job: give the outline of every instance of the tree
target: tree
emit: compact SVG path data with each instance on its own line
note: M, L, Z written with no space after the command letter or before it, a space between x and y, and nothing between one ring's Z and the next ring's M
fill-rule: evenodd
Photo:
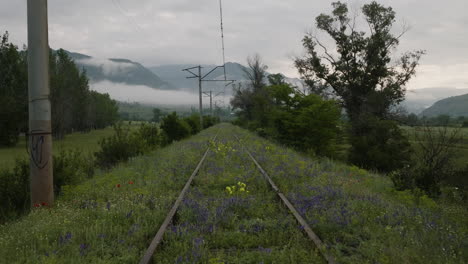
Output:
M17 47L8 41L9 35L7 31L1 38L0 43L0 145L7 146L13 146L18 142L20 132L27 130L27 118L28 104L27 93L28 85L26 57L18 51Z
M240 85L235 90L235 94L231 101L232 108L240 110L237 115L246 121L256 121L251 125L258 127L266 126L267 125L270 102L268 100L269 97L265 88L266 86L266 70L268 67L264 65L260 56L257 54L252 57L247 57L248 68L244 69L245 76L249 81L248 85L245 88Z
M454 174L461 172L455 170L454 159L458 152L456 145L460 143L462 139L459 129L444 127L433 128L427 126L423 126L415 130L414 136L417 147L411 164L402 169L391 174L392 181L394 182L396 188L401 190L408 189L418 188L424 191L431 196L435 197L440 194L440 187L441 183L449 178Z
M160 122L162 115L163 117L163 112L158 108L154 108L153 111L153 116L152 121L158 123Z
M366 23L368 27L368 32L358 30L356 17L350 18L348 14L348 8L345 3L337 2L332 3L333 10L331 15L321 14L316 19L317 29L328 34L335 43L334 52L314 35L309 33L303 38L303 45L307 51L305 57L296 59L295 64L304 81L320 86L328 86L339 99L347 114L351 123L351 157L355 157L350 161L357 164L374 164L373 158L368 155L359 156L357 152L367 151L371 148L370 144L363 151L361 138L371 133L377 133L381 128L375 126L375 117L379 120L388 120L392 118L391 111L394 107L404 100L406 84L414 74L420 58L425 51L416 51L404 53L398 60L392 61L392 51L398 46L400 37L407 31L398 36L392 35L391 30L395 20L395 13L391 7L385 7L374 1L363 6L362 11ZM393 142L392 138L380 138L382 146ZM383 125L389 129L395 130L394 126ZM389 136L395 133L384 133ZM396 167L404 164L395 164ZM368 128L377 130L369 131Z

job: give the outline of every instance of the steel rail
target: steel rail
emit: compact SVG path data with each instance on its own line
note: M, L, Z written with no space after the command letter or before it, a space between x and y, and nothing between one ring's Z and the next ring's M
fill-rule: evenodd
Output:
M156 249L162 240L165 232L167 228L172 221L193 180L198 173L204 161L210 150L210 147L208 147L197 166L193 172L183 188L174 204L159 229L156 235L153 239L150 245L139 263L142 264L146 264L150 262L153 255ZM216 140L218 135L219 129L216 134L212 140Z
M325 245L308 224L305 219L301 216L297 210L287 198L280 190L265 170L261 166L246 147L243 144L238 136L234 135L248 155L252 160L261 173L269 183L271 187L277 194L296 219L299 224L300 224L304 231L307 235L313 242L318 250L319 250L321 254L329 264L334 264L336 263L333 256L328 255L325 251Z

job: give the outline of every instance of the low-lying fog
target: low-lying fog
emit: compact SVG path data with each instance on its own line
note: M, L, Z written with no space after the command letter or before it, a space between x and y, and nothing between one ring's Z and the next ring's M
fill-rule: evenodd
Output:
M115 83L107 81L100 81L102 82L90 83L90 89L102 93L108 93L112 99L124 102L137 102L145 104L162 105L191 105L198 106L198 94L181 91L177 91L157 90L146 86L138 85L129 85L121 83ZM203 97L204 105L209 105L209 97ZM217 101L219 105L221 98L215 98L213 102ZM229 103L229 98L225 98L225 102Z

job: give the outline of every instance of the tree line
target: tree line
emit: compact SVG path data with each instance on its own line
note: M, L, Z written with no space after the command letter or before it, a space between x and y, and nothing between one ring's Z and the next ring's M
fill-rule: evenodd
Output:
M50 83L50 99L52 107L52 129L54 138L63 138L66 134L78 131L88 131L92 129L103 128L115 122L118 118L118 108L116 102L110 98L108 94L102 94L89 90L89 81L84 70L80 70L66 52L62 49L55 51L51 49L49 61ZM19 140L20 133L28 133L28 84L27 49L19 50L18 47L8 41L8 31L1 38L0 51L0 146L14 146Z

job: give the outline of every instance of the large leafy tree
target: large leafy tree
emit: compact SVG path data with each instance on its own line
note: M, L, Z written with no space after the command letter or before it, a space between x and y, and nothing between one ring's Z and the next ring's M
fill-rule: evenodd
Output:
M406 84L414 74L420 58L425 52L420 50L407 52L397 59L392 59L392 53L399 44L399 39L406 31L396 36L391 32L395 19L395 13L391 7L385 7L374 1L363 6L362 11L367 30L358 30L356 16L350 17L347 5L341 2L332 3L333 10L331 15L321 14L316 19L316 25L318 30L326 33L334 41L334 46L327 45L315 35L308 33L303 40L303 45L306 50L306 56L295 59L295 64L303 78L310 84L330 87L341 102L349 117L351 124L351 161L360 165L380 169L376 165L372 155L367 151L363 151L363 142L377 144L383 152L393 142L392 136L399 133L396 124L391 125L387 122L382 121L391 119L391 113L395 106L404 100ZM382 127L386 127L392 133L385 133L388 137L381 138ZM373 137L373 140L362 140L363 137ZM395 167L401 166L402 161L395 163ZM399 134L397 138L402 139Z

